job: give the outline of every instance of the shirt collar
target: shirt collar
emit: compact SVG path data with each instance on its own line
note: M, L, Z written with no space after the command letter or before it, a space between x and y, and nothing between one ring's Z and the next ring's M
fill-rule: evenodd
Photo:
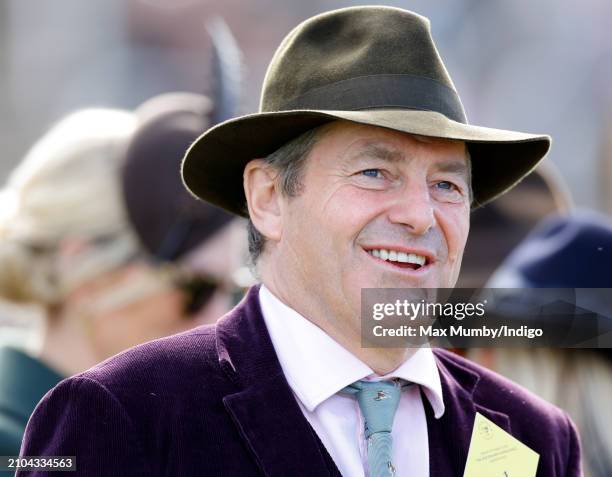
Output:
M281 301L262 284L259 291L259 298L265 323L285 376L291 388L303 405L311 412L320 404L353 382L366 378L374 380L400 378L420 385L432 408L437 419L445 413L440 378L433 353L430 348L421 348L394 371L384 376L377 376L373 370L334 340L321 329Z

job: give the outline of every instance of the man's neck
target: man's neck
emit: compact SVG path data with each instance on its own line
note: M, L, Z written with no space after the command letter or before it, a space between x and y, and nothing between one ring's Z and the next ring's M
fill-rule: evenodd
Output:
M382 376L390 373L396 369L417 351L412 348L368 348L362 347L360 331L358 327L340 327L341 320L331 320L324 318L326 314L295 299L295 293L283 293L284 287L278 285L273 274L269 274L262 270L260 275L264 285L276 298L324 331L329 336L369 367L377 374ZM358 319L354 319L353 323L359 323Z
M362 346L360 333L348 333L330 326L324 327L330 323L326 322L321 325L309 317L305 317L325 331L328 335L374 371L378 375L383 376L388 374L396 369L413 355L418 350L415 348L367 348Z

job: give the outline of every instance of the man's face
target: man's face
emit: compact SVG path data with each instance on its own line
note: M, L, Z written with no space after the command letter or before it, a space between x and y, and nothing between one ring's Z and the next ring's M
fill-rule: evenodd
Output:
M276 268L294 293L305 294L307 302L297 304L298 311L307 314L317 314L326 319L349 320L353 329L358 323L361 288L415 287L424 288L453 287L457 279L469 228L470 197L469 186L469 169L464 142L417 137L381 128L346 122L333 123L313 148L306 162L302 177L303 188L296 197L283 197L281 201L282 233L271 258L277 262Z

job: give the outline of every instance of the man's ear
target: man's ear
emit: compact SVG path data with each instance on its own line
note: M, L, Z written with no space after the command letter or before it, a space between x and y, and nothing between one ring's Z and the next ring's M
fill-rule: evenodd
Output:
M243 176L243 184L248 207L249 216L254 225L266 239L274 241L279 241L282 234L282 221L281 217L280 194L277 190L276 185L276 172L272 166L266 163L264 159L253 159L246 165Z

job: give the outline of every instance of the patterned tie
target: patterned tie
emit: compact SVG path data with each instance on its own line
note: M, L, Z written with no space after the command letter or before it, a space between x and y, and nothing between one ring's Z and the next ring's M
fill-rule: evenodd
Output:
M344 393L355 394L365 422L365 435L367 446L368 465L371 477L386 477L395 475L395 469L392 463L392 437L391 433L395 413L398 407L402 386L399 381L358 381L343 389Z

